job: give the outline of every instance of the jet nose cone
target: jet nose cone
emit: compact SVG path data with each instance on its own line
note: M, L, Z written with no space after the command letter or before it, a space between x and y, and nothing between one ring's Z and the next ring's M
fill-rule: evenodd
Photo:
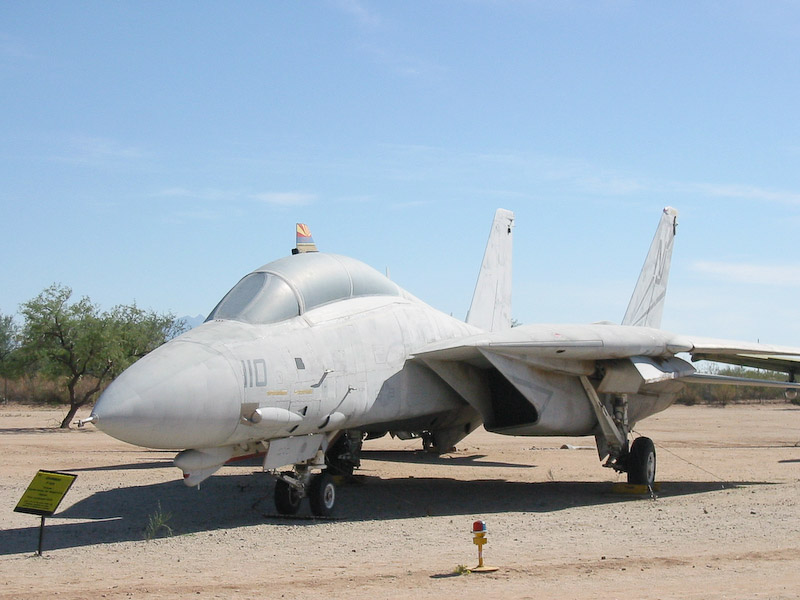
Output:
M140 446L169 449L209 447L223 444L232 433L238 423L241 399L238 379L228 360L221 354L204 344L175 340L164 345L138 361L121 374L102 394L92 412L97 427L113 437Z

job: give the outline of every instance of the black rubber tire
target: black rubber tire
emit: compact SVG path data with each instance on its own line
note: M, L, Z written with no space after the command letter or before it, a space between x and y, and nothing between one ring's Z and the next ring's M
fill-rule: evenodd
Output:
M627 475L628 483L640 485L646 485L651 486L655 483L656 463L656 455L654 443L650 438L644 437L639 437L634 440L631 446L627 459Z
M335 505L336 492L332 477L326 471L312 477L308 493L312 515L326 517L332 516Z
M276 509L280 514L291 515L295 515L299 510L301 499L299 492L294 488L284 481L280 479L276 481L274 493L274 498Z

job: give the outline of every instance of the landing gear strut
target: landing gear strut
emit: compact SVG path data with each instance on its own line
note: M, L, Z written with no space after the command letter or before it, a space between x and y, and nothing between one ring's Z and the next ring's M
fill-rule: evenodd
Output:
M293 515L298 512L302 498L298 490L282 479L277 479L274 492L274 498L276 509L280 514Z
M637 437L629 447L628 437L631 433L628 418L628 394L615 395L610 401L614 416L610 414L587 377L581 375L581 381L597 417L600 431L596 435L597 447L601 460L607 456L607 460L603 466L627 473L628 483L651 486L655 483L656 463L655 443L648 437Z

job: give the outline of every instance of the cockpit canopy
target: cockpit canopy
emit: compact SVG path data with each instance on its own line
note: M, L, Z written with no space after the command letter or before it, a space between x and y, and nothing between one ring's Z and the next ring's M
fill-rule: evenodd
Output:
M206 320L235 320L255 324L265 324L279 322L299 315L318 306L339 300L362 296L382 295L399 296L401 291L395 284L367 265L354 259L338 255L318 253L305 253L286 257L265 265L246 276L235 285L214 309Z

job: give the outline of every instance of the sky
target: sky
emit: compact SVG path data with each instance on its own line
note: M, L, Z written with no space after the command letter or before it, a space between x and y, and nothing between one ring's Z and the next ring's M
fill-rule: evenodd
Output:
M359 257L432 306L462 319L466 315L494 210L500 207L515 211L513 318L523 323L621 321L664 205L681 212L662 327L680 333L800 346L800 3L784 1L442 0L415 1L325 0L302 2L31 2L0 2L0 313L10 314L54 282L63 284L107 309L119 303L181 315L206 314L244 274L291 251L296 221L308 223L320 250Z

